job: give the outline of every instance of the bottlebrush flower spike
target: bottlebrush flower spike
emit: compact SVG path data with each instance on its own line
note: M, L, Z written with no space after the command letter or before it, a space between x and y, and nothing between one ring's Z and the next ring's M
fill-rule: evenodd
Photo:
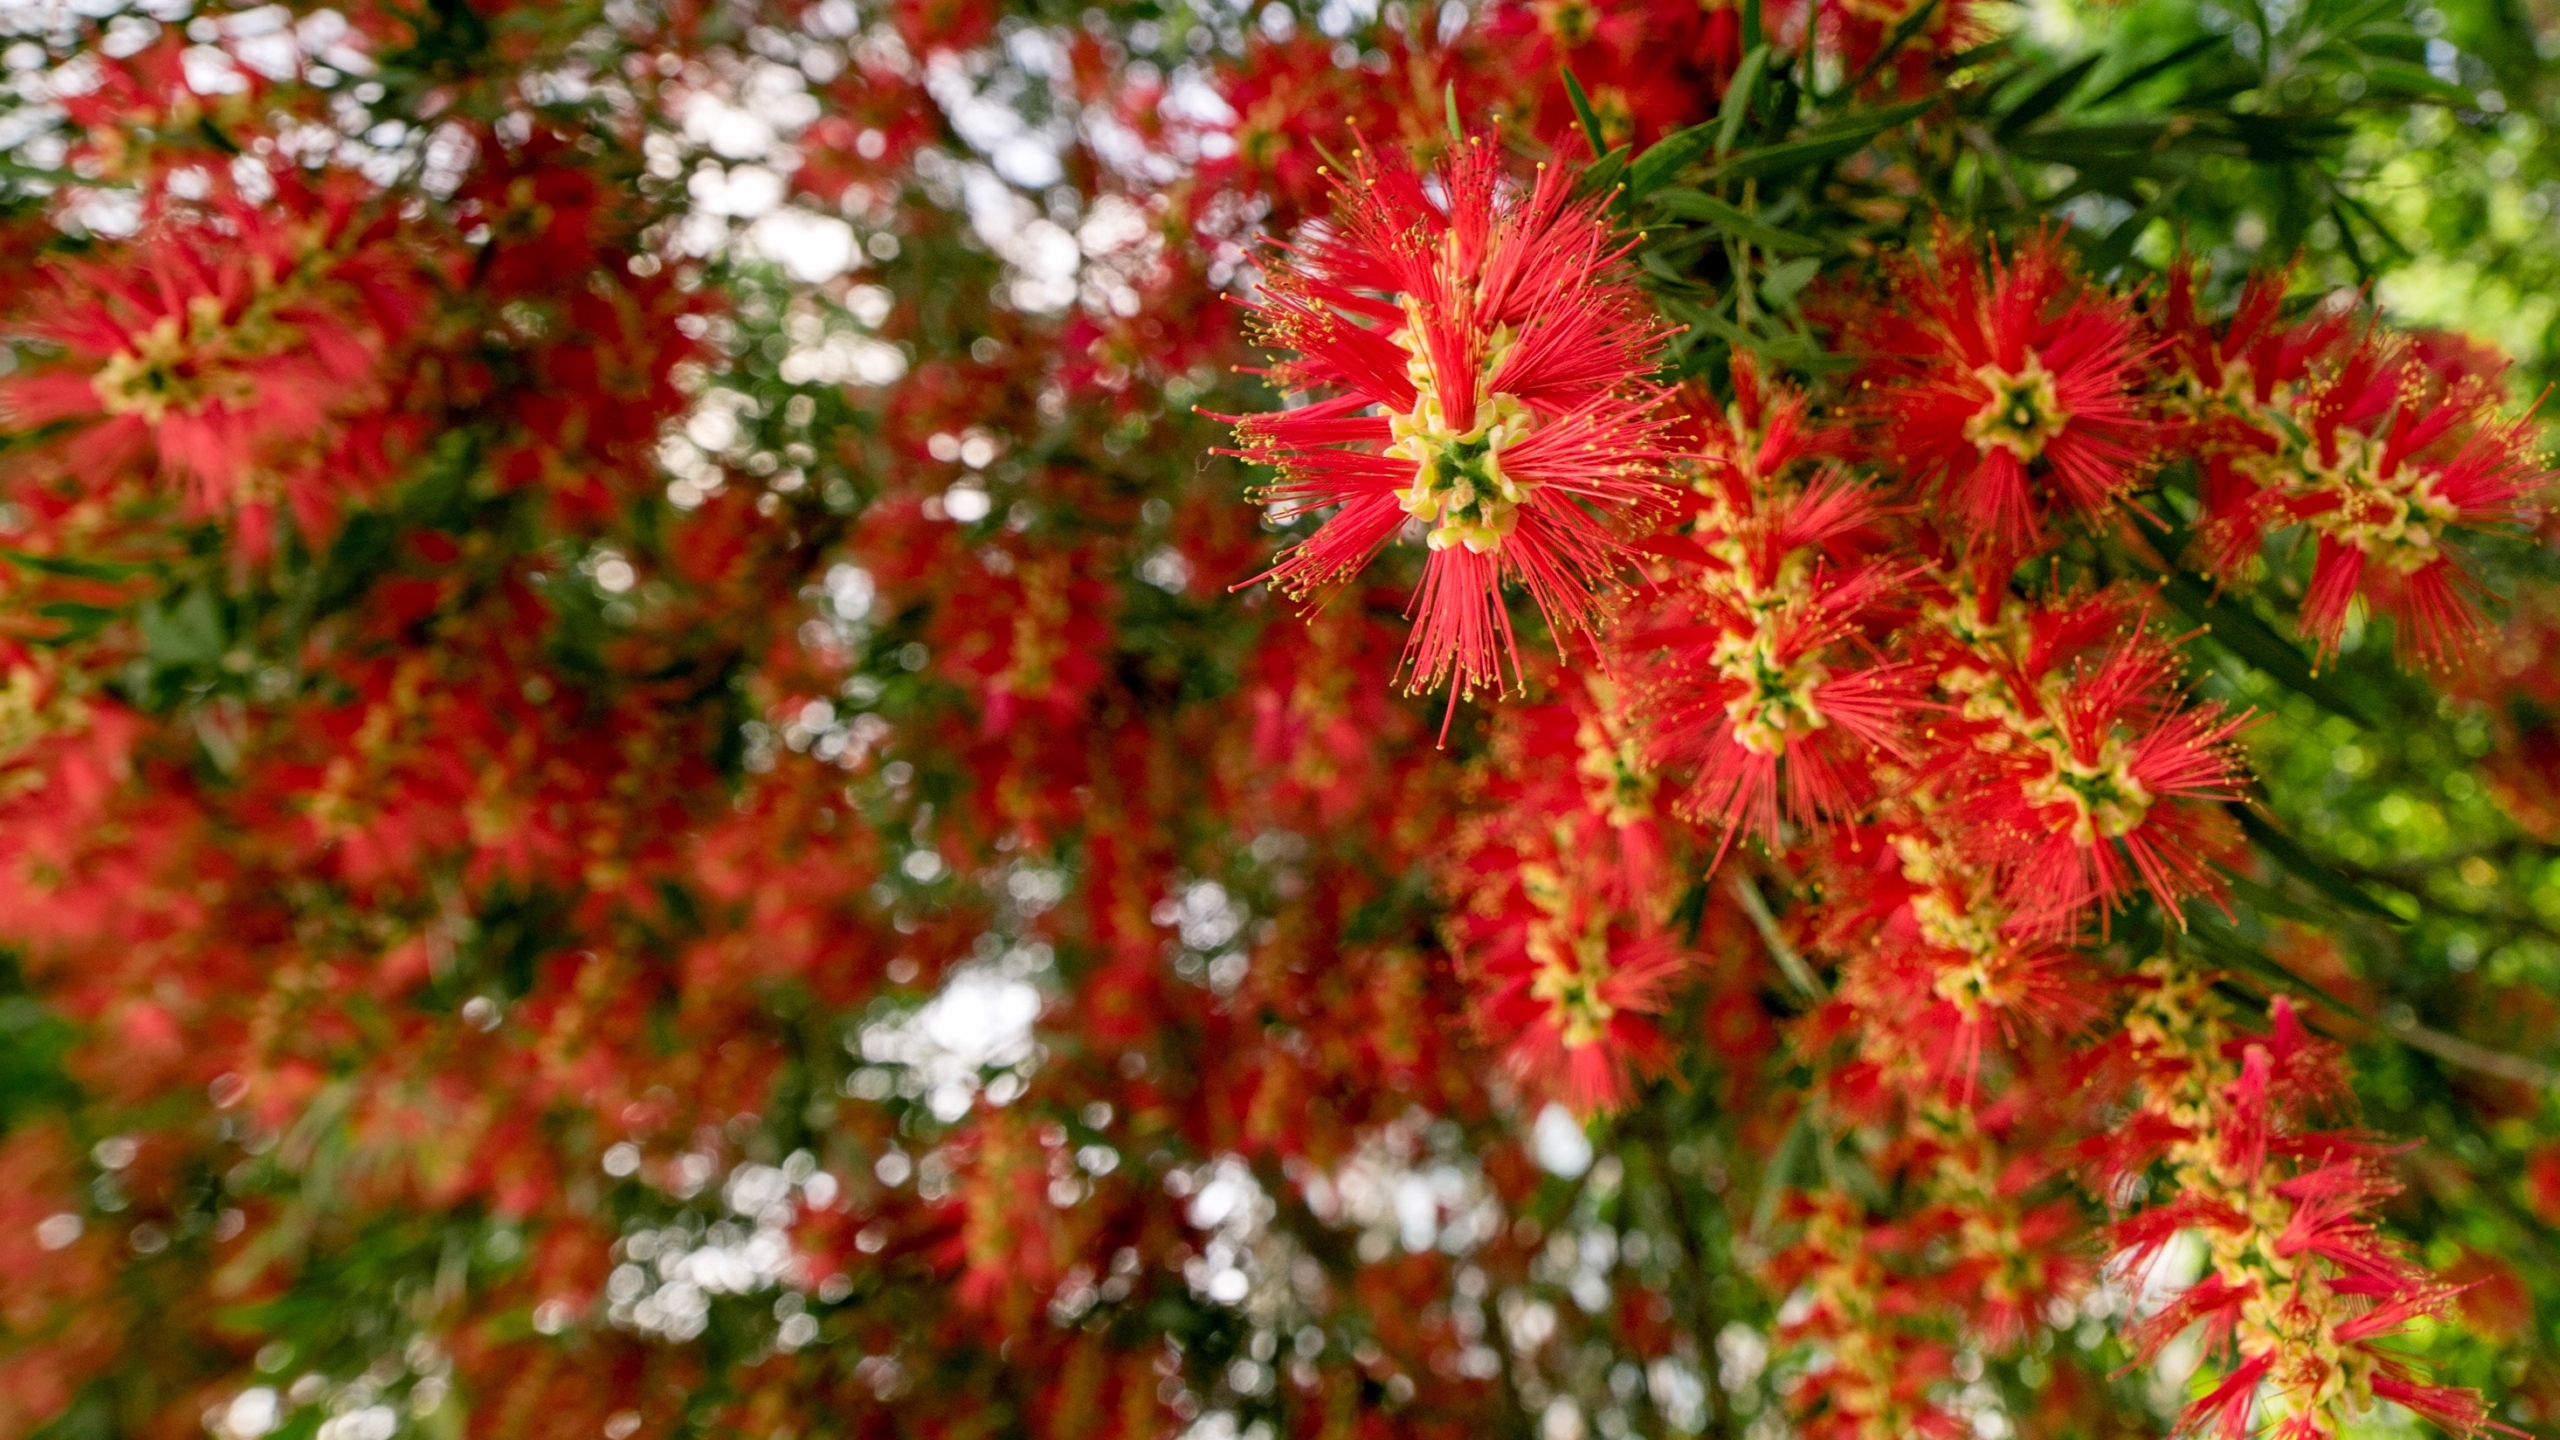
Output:
M2325 655L2334 651L2359 600L2394 618L2402 652L2442 664L2477 626L2472 581L2449 542L2455 529L2530 520L2547 479L2525 418L2501 416L2500 360L2450 336L2352 328L2350 308L2324 304L2296 324L2278 324L2283 275L2253 278L2228 323L2218 327L2196 317L2190 276L2181 268L2149 320L2175 371L2172 404L2200 462L2202 511L2196 523L2196 558L2226 581L2253 579L2268 536L2289 525L2305 526L2314 546L2312 575L2302 603L2301 626Z
M1688 535L1656 547L1690 583L1669 589L1625 645L1645 674L1656 764L1692 773L1680 812L1723 829L1725 845L1746 832L1774 843L1782 823L1805 827L1857 810L1873 799L1876 757L1908 754L1901 734L1921 701L1924 668L1882 658L1878 642L1891 628L1909 572L1863 552L1881 515L1873 493L1821 459L1836 443L1808 424L1806 399L1791 389L1766 385L1746 358L1733 371L1737 401L1722 414L1701 413L1692 425L1699 476L1689 503Z
M1900 458L1914 478L1933 489L1951 520L1990 554L2013 560L2031 551L2053 509L2093 515L2142 480L2162 434L2138 389L2149 348L2126 301L2090 286L2074 274L2060 238L2048 230L2021 241L2007 259L1942 227L1928 259L1902 258L1889 273L1898 308L1879 314L1853 340L1870 356L1869 405L1890 436L1886 452Z
M2143 618L2123 595L2102 595L2030 608L2015 602L1989 626L1967 617L1968 600L1934 613L1969 642L1941 671L1941 685L1963 696L1962 717L1973 728L1971 753L1948 784L1973 826L1981 855L2009 873L2024 912L2066 929L2080 911L2116 906L2139 884L2173 917L2182 899L2218 889L2209 863L2237 843L2232 824L2212 806L2237 797L2247 769L2230 742L2252 719L2183 696L2178 652L2143 629ZM2103 627L2117 632L2105 649L2089 654Z
M1478 1003L1481 1029L1503 1049L1506 1064L1514 1074L1582 1115L1626 1104L1638 1079L1658 1072L1672 1054L1656 1020L1686 959L1672 936L1633 929L1598 893L1569 856L1555 855L1552 863L1526 861L1515 868L1516 886L1484 940L1471 946L1475 968L1490 988Z
M1647 377L1662 329L1621 265L1627 247L1593 198L1575 199L1569 170L1544 164L1525 189L1505 175L1496 149L1477 138L1455 146L1427 182L1402 161L1355 149L1353 174L1336 182L1336 213L1267 276L1256 328L1264 343L1296 353L1270 372L1282 387L1325 396L1281 413L1234 418L1241 455L1279 471L1261 496L1282 520L1328 511L1315 534L1285 552L1265 577L1298 598L1331 590L1362 568L1402 529L1417 527L1428 549L1404 671L1417 691L1455 682L1451 701L1487 686L1506 692L1505 659L1518 679L1517 643L1500 594L1507 583L1525 589L1557 633L1594 630L1603 594L1628 556L1625 539L1662 501L1660 394Z
M2462 355L2433 357L2412 340L2367 334L2340 365L2309 387L2293 412L2308 438L2271 477L2282 494L2276 513L2305 523L2318 538L2313 573L2302 607L2302 626L2326 654L2335 651L2354 601L2361 597L2397 621L2400 650L2442 664L2477 625L2469 574L2445 544L2449 528L2526 520L2548 476L2536 460L2527 420L2500 417L2496 385L2464 371Z
M2241 1033L2210 976L2186 973L2157 958L2140 968L2123 1035L2140 1113L2160 1120L2163 1204L2119 1222L2113 1233L2127 1272L2139 1271L2180 1230L2204 1240L2206 1272L2166 1307L2134 1324L2131 1340L2144 1358L2190 1327L2201 1325L2202 1349L2224 1365L2217 1384L2183 1412L2180 1433L2238 1440L2254 1433L2326 1440L2376 1398L2394 1399L2462 1437L2484 1428L2485 1412L2475 1394L2418 1379L2401 1356L2376 1344L2447 1308L2456 1292L2409 1259L2368 1217L2395 1190L2373 1142L2355 1132L2309 1130L2302 1105L2332 1090L2335 1049L2307 1035L2279 1000L2272 1036Z
M1832 856L1842 892L1864 902L1840 917L1823 938L1824 949L1843 955L1839 999L1856 1009L1863 1057L1887 1080L1919 1098L1970 1106L1976 1098L1987 1058L2032 1036L2069 1034L2096 1018L2095 989L2079 956L2033 926L2017 924L1998 873L1966 862L1967 847L1956 836L1935 834L1921 820L1953 820L1944 811L1842 834Z
M409 333L425 303L421 268L384 223L359 223L359 194L343 184L316 190L288 175L281 194L264 207L224 204L219 223L191 214L163 214L124 252L58 266L53 273L60 297L22 320L22 331L57 352L59 360L8 382L0 398L12 423L25 428L76 421L59 445L59 461L87 487L104 487L137 461L148 460L196 514L238 513L243 549L263 553L273 504L286 500L307 532L325 531L347 491L361 493L379 482L382 417L370 414L387 403L386 355ZM363 444L344 444L355 429L367 429Z
M1517 1078L1580 1113L1619 1108L1631 1098L1637 1080L1659 1071L1672 1052L1658 1021L1688 957L1665 927L1679 872L1666 862L1653 782L1624 727L1617 688L1595 679L1580 693L1506 710L1493 727L1491 745L1469 777L1476 818L1462 828L1449 874L1455 911L1446 934L1475 993L1472 1007L1478 1028Z

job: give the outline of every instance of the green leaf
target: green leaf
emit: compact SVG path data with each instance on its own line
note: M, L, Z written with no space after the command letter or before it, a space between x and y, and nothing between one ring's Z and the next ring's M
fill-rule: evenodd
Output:
M1764 348L1762 340L1723 316L1702 307L1687 305L1675 306L1665 301L1665 308L1689 325L1725 341L1730 347L1756 352Z
M2093 54L2066 66L2039 85L1999 118L1995 133L2005 136L2021 130L2058 108L2078 87L2104 56Z
M2420 64L2370 55L2363 62L2363 69L2374 92L2436 102L2458 108L2475 108L2478 102L2477 94L2467 87L2440 78Z
M1581 125L1595 162L1604 157L1609 149L1605 141L1603 129L1584 89L1570 68L1562 70L1562 78L1572 107Z
M2283 638L2253 612L2237 602L2215 596L2203 581L2180 572L2163 579L2162 595L2183 614L2203 626L2212 642L2267 676L2324 708L2367 729L2377 728L2379 723L2355 695L2318 673L2297 647Z
M2303 849L2298 842L2245 807L2238 812L2245 835L2253 844L2286 871L2348 910L2382 920L2395 926L2405 923L2401 915Z
M2196 130L2174 135L2172 123L2164 118L2084 123L2063 122L2011 137L2006 146L2014 154L2084 166L2096 158L2157 160L2164 146L2174 141L2183 154L2204 153L2243 155L2247 148L2224 137Z
M2336 219L2342 231L2348 230L2348 216L2359 219L2386 245L2404 258L2415 259L2414 253L2361 199L2342 190L2336 194L2336 202L2341 212Z
M1731 151L1769 58L1769 46L1763 44L1754 47L1741 61L1724 97L1719 117L1715 152L1720 156Z
M1717 168L1710 178L1716 182L1767 176L1808 167L1861 150L1877 135L1897 127L1939 105L1937 96L1858 115L1792 141L1737 153Z
M2181 179L2162 187L2156 195L2117 226L2084 256L2084 266L2091 274L2106 275L2120 267L2131 255L2143 232L2162 215L2185 187L2185 180Z
M2248 973L2274 993L2287 993L2314 1000L2341 1015L2369 1023L2369 1018L2266 954L2243 937L2216 924L2201 924L2190 934L2216 961Z
M1787 1186L1801 1156L1813 1139L1810 1113L1800 1110L1774 1152L1763 1175L1752 1213L1749 1232L1754 1236L1764 1235L1776 1219Z
M2224 36L2208 34L2176 47L2166 54L2136 67L2112 81L2088 100L2089 105L2099 105L2116 98L2156 76L2224 43Z
M1708 122L1667 135L1634 160L1629 171L1628 186L1632 195L1639 198L1648 194L1680 169L1704 155L1714 140L1714 122Z
M109 581L126 579L145 572L148 567L134 564L85 560L72 557L34 555L10 550L0 550L0 557L29 570L74 578Z
M1452 145L1462 145L1465 139L1455 92L1454 81L1449 81L1444 88L1445 119L1449 138Z
M47 638L45 643L58 645L76 643L92 637L121 613L111 608L73 602L54 602L37 607L36 613L41 617L64 622L65 628L61 633Z
M1824 248L1819 241L1774 227L1735 206L1693 189L1680 188L1663 191L1653 197L1655 206L1678 218L1705 221L1764 249L1795 254L1818 253Z
M1605 194L1619 187L1628 168L1629 150L1625 145L1613 149L1585 170L1580 179L1580 191L1585 194Z
M1821 263L1818 257L1804 257L1772 267L1759 284L1761 293L1771 306L1787 306L1819 272Z
M210 591L200 587L189 590L174 606L164 609L158 600L146 602L136 615L146 654L155 664L165 667L189 668L217 663L226 648L221 619Z

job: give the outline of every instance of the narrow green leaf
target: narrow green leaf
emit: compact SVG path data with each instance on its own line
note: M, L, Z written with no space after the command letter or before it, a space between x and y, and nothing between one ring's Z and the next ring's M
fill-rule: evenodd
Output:
M2245 807L2240 809L2239 818L2248 840L2286 871L2347 909L2397 925L2406 923L2400 915L2303 849L2298 842Z
M2333 203L2330 208L2330 215L2338 235L2338 239L2361 283L2370 284L2375 278L2375 273L2354 233L2350 217L2342 207Z
M1861 150L1878 135L1917 117L1940 104L1937 96L1855 116L1793 141L1744 151L1731 156L1711 174L1711 180L1724 181L1780 174L1814 165Z
M1691 277L1674 265L1658 250L1647 249L1638 253L1638 262L1647 273L1668 284L1675 285L1690 283Z
M36 614L44 618L64 622L64 631L39 642L51 645L66 645L84 641L94 636L120 613L110 608L72 602L54 602L37 607Z
M1722 315L1693 306L1683 317L1693 327L1725 341L1730 347L1755 352L1765 348L1761 340Z
M2369 1018L2266 954L2244 938L2217 925L2200 925L2191 933L2196 942L2218 962L2248 973L2273 992L2287 993L2316 1001L2340 1015L2369 1023Z
M2475 108L2479 98L2471 89L2440 78L2420 64L2381 57L2366 56L2363 62L2363 69L2375 93L2432 101L2458 108Z
M1721 156L1731 151L1769 58L1769 47L1763 44L1753 48L1741 61L1724 97L1719 117L1715 153Z
M119 613L111 608L68 601L50 603L37 607L36 613L42 617L77 622L102 624Z
M1629 169L1628 186L1632 195L1639 198L1649 193L1674 174L1706 153L1714 139L1714 122L1707 122L1666 136L1635 159Z
M1595 162L1605 156L1608 150L1601 124L1582 86L1572 71L1568 68L1561 72L1569 100L1581 125Z
M2055 110L2066 101L2101 60L2103 55L2093 54L2066 66L2036 87L1998 119L1996 133L2004 136L2023 129Z
M2187 183L2182 179L2162 187L2156 195L2117 226L2083 257L2087 272L2103 276L2112 272L2130 257L2143 232L2163 214Z
M2137 66L2111 82L2086 102L2093 106L2112 100L2153 78L2225 42L2223 36L2208 34L2176 47L2164 55Z
M1629 149L1624 145L1611 150L1583 172L1580 183L1582 192L1588 194L1604 194L1619 186L1628 169Z
M144 572L147 567L131 564L84 560L71 557L43 556L8 550L0 550L0 557L29 570L69 577L108 581L125 579Z
M1779 229L1726 202L1693 189L1680 188L1661 191L1652 197L1654 204L1664 212L1680 218L1705 221L1764 249L1795 254L1815 254L1824 248L1819 241Z
M2404 258L2415 258L2414 253L2361 199L2342 190L2336 196L2337 204L2365 224L2383 243ZM2343 214L2338 218L2342 229L2346 228L2347 216Z
M1670 918L1670 929L1687 933L1691 947L1697 946L1710 893L1705 881L1695 881L1685 889Z
M1771 1158L1755 1200L1749 1232L1754 1237L1764 1235L1775 1220L1786 1188L1800 1157L1812 1139L1809 1112L1799 1111Z
M2237 874L2225 873L2221 878L2230 898L2260 913L2314 925L2325 925L2332 917L2320 907L2293 900L2275 889ZM2207 904L2198 904L2190 907L2197 915L2210 915L2217 923L2221 918L2215 908Z
M1989 61L2008 54L2014 43L2013 36L2002 36L1940 58L1938 64L1949 70L1960 69Z
M2222 649L2323 708L2368 729L2378 728L2378 722L2356 696L2316 672L2297 647L2283 638L2246 606L2214 595L2203 581L2182 572L2163 578L2161 594L2177 610L2206 629L2209 638ZM2166 538L2160 532L2152 531L2156 543Z
M1782 307L1788 305L1820 271L1820 258L1807 256L1771 268L1761 281L1760 292L1770 305Z
M2170 138L2171 122L2164 118L2085 123L2063 122L2011 137L2006 146L2014 154L2085 166L2096 160L2137 158L2144 161L2156 160ZM2245 148L2220 135L2191 129L2174 139L2183 152L2242 155Z
M1444 88L1445 117L1449 138L1452 145L1463 145L1465 140L1453 81L1449 81Z
M224 154L236 157L242 153L239 145L208 115L199 118L197 129L199 136L214 148Z

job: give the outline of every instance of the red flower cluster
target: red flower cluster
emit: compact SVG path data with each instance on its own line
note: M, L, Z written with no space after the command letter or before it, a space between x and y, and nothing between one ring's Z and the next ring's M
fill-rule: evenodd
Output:
M2059 562L2065 544L2125 535L2170 452L2195 459L2201 553L2234 582L2282 525L2318 535L2304 625L2334 648L2351 594L2375 594L2418 650L2442 654L2466 621L2442 531L2514 518L2537 485L2516 423L2494 414L2490 368L2446 343L2349 328L2329 314L2277 327L2272 283L2252 287L2228 326L2200 320L2187 282L2150 310L2080 275L2050 230L2002 248L1939 227L1926 257L1899 257L1823 305L1861 366L1830 398L1772 380L1738 354L1727 400L1632 391L1648 338L1611 275L1574 286L1568 266L1531 315L1609 317L1588 327L1429 329L1429 303L1399 298L1478 273L1500 295L1513 262L1445 240L1441 213L1365 159L1337 223L1272 280L1265 335L1307 355L1279 376L1340 397L1240 425L1248 456L1281 465L1283 513L1340 506L1277 572L1301 586L1366 561L1409 515L1435 526L1419 640L1424 679L1479 680L1499 619L1493 565L1466 572L1465 642L1451 642L1449 555L1513 556L1548 613L1590 629L1597 583L1619 564L1644 578L1580 692L1503 718L1476 766L1479 839L1441 869L1482 1024L1537 1087L1581 1108L1612 1105L1662 1062L1661 1020L1681 950L1655 856L1691 853L1682 819L1716 840L1707 870L1747 836L1799 902L1780 918L1749 878L1737 879L1773 956L1815 1004L1795 1036L1832 1114L1890 1137L1865 1160L1906 1185L1900 1213L1863 1216L1839 1197L1806 1202L1800 1238L1769 1261L1767 1279L1811 1305L1784 1333L1827 1357L1795 1394L1809 1434L1955 1433L1962 1422L1935 1397L1949 1333L2011 1345L2048 1306L2088 1294L2081 1221L2054 1162L2104 1120L2041 1086L2143 1029L2167 970L2128 991L2088 954L2121 912L2146 902L2173 929L2239 865L2245 716L2190 693L2185 651L2152 591ZM2306 1140L2299 1175L2261 1177L2280 1119L2267 1087L2313 1052L2279 1001L2279 1042L2187 1100L2152 1098L2236 1197L2223 1209L2182 1178L2183 1199L2120 1231L2138 1265L2176 1230L2273 1224L2280 1235L2212 1241L2265 1274L2210 1280L2137 1331L2153 1347L2200 1317L2220 1344L2250 1315L2221 1385L2196 1413L2236 1437L2259 1415L2311 1436L2378 1394L2471 1429L2478 1410L2364 1346L2450 1295L2375 1239L2368 1210L2388 1186L2347 1139ZM1526 356L1604 387L1609 418L1575 453L1586 474L1685 480L1669 508L1586 480L1625 537L1532 523L1539 489L1512 510L1442 514L1448 453L1432 377L1491 371L1468 418L1500 483L1511 471L1501 397L1530 385ZM1444 180L1451 218L1500 189L1473 145ZM2170 1152L2137 1120L2102 1196ZM1570 180L1546 168L1531 204L1562 209ZM2265 1317L2281 1275L2291 1319ZM1579 796L1569 773L1607 777Z
M2048 515L2095 516L2147 477L2160 433L2141 394L2143 354L2130 304L2087 285L2073 273L2060 238L2047 231L2021 243L2010 257L1988 256L1942 227L1930 257L1899 260L1886 281L1899 303L1862 325L1857 343L1873 360L1867 386L1875 389L1876 419L1886 428L1888 452L1905 458L1914 480L1933 489L1968 553L1996 575L2043 546Z
M1334 217L1289 250L1289 262L1270 273L1256 313L1261 340L1297 353L1271 373L1282 388L1322 397L1294 409L1237 421L1243 456L1281 472L1265 495L1278 521L1323 511L1323 524L1284 555L1269 577L1297 597L1336 588L1407 528L1427 544L1407 667L1416 688L1505 689L1504 660L1517 672L1517 647L1501 591L1519 584L1558 634L1591 630L1638 527L1660 495L1660 399L1645 379L1661 329L1619 265L1626 247L1561 166L1544 166L1526 189L1514 185L1497 150L1479 140L1455 148L1430 185L1399 159L1357 149Z
M343 507L376 491L424 427L406 402L422 325L439 279L432 260L379 196L346 176L312 184L289 171L269 179L285 193L255 201L227 192L218 206L167 204L147 223L144 256L53 266L51 301L26 335L51 352L52 365L8 381L0 396L11 424L36 430L70 421L53 445L63 483L75 491L146 460L191 516L237 515L241 547L256 556L272 545L271 516L280 501L308 534L326 535Z
M2275 999L2270 1034L2241 1032L2208 975L2181 974L2156 961L2140 974L2118 1048L2139 1106L2132 1118L2097 1144L2100 1182L2119 1195L2157 1163L2168 1176L2162 1201L2116 1225L2125 1274L2142 1279L2182 1233L2202 1239L2202 1273L2133 1329L2143 1359L2196 1326L2205 1350L2228 1358L2220 1382L2190 1405L2182 1426L2226 1440L2264 1433L2286 1440L2317 1440L2335 1434L2335 1416L2393 1401L2459 1435L2478 1431L2487 1417L2477 1394L2418 1379L2405 1357L2383 1344L2422 1318L2446 1313L2456 1294L2377 1231L2368 1212L2400 1188L2387 1174L2385 1149L2357 1132L2312 1128L2316 1113L2343 1100L2343 1056L2306 1032L2287 998Z
M467 4L140 8L11 32L0 463L0 1432L341 1440L810 1434L1420 1440L1533 1427L1552 1437L1788 1427L1812 1437L2126 1432L2152 1404L2103 1372L2183 1328L2208 1352L2189 1426L2322 1435L2387 1399L2464 1430L2484 1412L2394 1348L2529 1335L2532 1289L2470 1231L2441 1281L2385 1236L2379 1209L2409 1163L2348 1128L2336 1050L2194 966L2311 887L2242 844L2242 795L2282 820L2301 726L2250 729L2172 610L2216 603L2177 563L2373 672L2359 602L2421 652L2461 655L2471 529L2523 515L2539 479L2476 351L2257 285L2224 308L2190 275L2149 301L2077 271L2062 236L1995 206L2013 240L1931 228L1947 108L1822 133L1822 186L1789 191L1787 136L1907 96L1986 104L1974 6L1956 1L1021 8L981 1ZM2447 684L2476 772L2522 832L2559 835L2550 595L2527 593L2496 660ZM1670 178L1724 194L1823 246L1818 273L1622 216L1722 212L1605 159L1627 191L1585 185L1570 68L1608 145L1749 133ZM2518 1177L2443 1149L2423 1196L2506 1191L2560 1215L2560 1151L2523 1133ZM1259 338L1282 399L1211 459ZM1256 574L1324 605L1302 625L1212 582ZM1737 277L1778 308L1683 327ZM2468 900L2531 851L2448 860ZM2513 966L2495 938L2445 956L2470 984Z
M2476 625L2471 579L2449 541L2458 530L2526 519L2543 477L2526 420L2502 417L2504 361L2454 336L2385 333L2326 303L2294 325L2280 323L2281 279L2252 281L2228 322L2218 325L2197 316L2192 274L2174 273L2151 322L2169 352L2174 414L2202 469L2197 553L2212 573L2235 582L2254 579L2271 536L2298 533L2313 550L2300 623L2324 656L2334 651L2360 603L2394 620L2401 650L2446 665Z

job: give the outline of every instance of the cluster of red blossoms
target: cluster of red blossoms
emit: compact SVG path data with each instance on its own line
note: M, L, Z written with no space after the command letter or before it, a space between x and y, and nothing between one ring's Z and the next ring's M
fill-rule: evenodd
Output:
M1830 171L1852 193L1934 189L1991 38L1969 0L1012 7L976 0L268 5L0 6L13 108L0 180L0 1040L0 1434L299 1440L1018 1435L1064 1440L1790 1433L1825 1438L2129 1432L2186 1403L2191 1430L2325 1436L2387 1401L2467 1430L2481 1405L2395 1343L2498 1377L2509 1418L2556 1412L2508 1217L2486 1202L2425 1230L2433 1276L2387 1236L2458 1185L2560 1218L2560 1151L2511 1095L2451 1092L2495 1153L2393 1155L2353 1128L2332 1030L2196 958L2306 894L2239 806L2290 820L2305 728L2204 699L2171 600L2296 617L2323 666L2379 670L2360 612L2424 659L2466 657L2473 529L2523 517L2538 479L2482 354L2262 283L2225 308L2197 275L2122 294L2081 274L2061 239L1928 232L1887 200L1776 315L1830 352L1701 364L1717 342L1650 288L1687 263L1549 152L1584 121L1605 147L1717 132L1783 146L1796 115L1905 116ZM2540 843L2560 835L2560 602L2523 595L2495 663L2457 674L2442 735L2486 712L2472 775ZM2466 1032L2514 997L2486 940L2472 998L2424 1014Z
M1621 236L1556 166L1518 182L1466 143L1428 181L1364 152L1329 218L1276 254L1261 306L1264 340L1297 353L1272 374L1306 403L1237 424L1246 455L1275 467L1274 518L1322 517L1273 574L1294 591L1339 581L1400 536L1429 552L1412 603L1411 684L1471 690L1520 665L1502 592L1524 590L1565 652L1521 708L1496 717L1476 835L1442 871L1459 911L1449 934L1523 1080L1582 1108L1622 1103L1668 1049L1654 1019L1694 940L1676 913L1684 885L1720 866L1809 1006L1798 1037L1828 1111L1899 1137L1865 1162L1902 1181L1913 1208L1886 1218L1837 1193L1808 1203L1801 1239L1767 1263L1800 1312L1786 1327L1828 1357L1801 1385L1799 1423L1819 1435L1955 1433L1961 1419L1930 1398L1948 1357L1913 1314L1959 1312L1965 1333L2007 1344L2051 1304L2086 1301L2098 1281L2056 1183L2076 1142L2105 1160L2083 1174L2097 1200L2122 1208L2113 1283L2140 1287L2173 1234L2206 1237L2207 1275L2136 1328L2146 1355L2196 1321L2227 1368L2186 1420L2223 1437L2325 1435L2380 1396L2468 1431L2482 1419L2469 1394L2426 1384L2376 1344L2452 1296L2372 1229L2371 1204L2391 1188L2371 1141L2303 1127L2335 1089L2335 1062L2279 1002L2271 1035L2247 1034L2198 973L2158 960L2129 977L2093 958L2117 916L2146 903L2174 930L2240 866L2246 715L2192 694L2183 642L2153 587L2107 576L2100 548L2247 584L2311 546L2301 626L2326 653L2358 612L2393 618L2405 650L2442 658L2475 628L2452 532L2525 518L2543 479L2521 422L2502 417L2494 364L2443 337L2396 334L2329 304L2284 320L2280 277L2252 284L2230 319L2200 315L2190 276L2149 298L2093 284L2050 231L2003 244L1949 230L1816 305L1855 370L1809 393L1737 353L1723 388L1662 389Z

